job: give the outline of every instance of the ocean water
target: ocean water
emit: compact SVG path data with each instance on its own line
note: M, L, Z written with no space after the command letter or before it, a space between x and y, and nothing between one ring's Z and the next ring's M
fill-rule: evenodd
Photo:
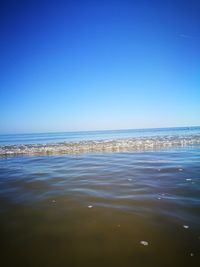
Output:
M60 132L40 133L18 134L0 134L0 146L7 145L24 145L29 144L27 145L34 144L52 144L66 142L73 142L97 140L110 140L123 138L124 139L131 138L150 137L157 136L155 137L164 136L175 136L180 135L178 136L200 135L200 127L175 127L173 128L160 128L140 129L118 130L93 131L71 132Z
M43 155L74 154L86 152L122 152L140 150L155 149L176 146L194 145L200 143L200 127L187 127L182 128L147 129L131 130L121 130L109 131L87 132L59 133L28 134L0 135L0 155Z
M1 143L0 170L0 220L1 266L23 266L38 267L42 266L97 267L127 267L131 266L144 267L172 266L179 267L200 267L200 144L199 140L200 128L184 128L129 131L113 133L91 133L80 133L78 141L72 138L67 139L66 134L56 134L55 140L48 139L48 133L41 142L41 138L36 135L28 136L8 137L4 136ZM50 156L32 149L53 147ZM68 146L73 145L76 153L65 152ZM55 150L64 145L65 151ZM75 149L81 145L89 149ZM62 140L57 137L61 135L65 136Z

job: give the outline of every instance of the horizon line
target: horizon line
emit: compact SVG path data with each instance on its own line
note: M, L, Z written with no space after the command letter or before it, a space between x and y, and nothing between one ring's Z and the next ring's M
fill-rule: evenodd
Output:
M13 133L15 132L1 133L0 131L0 135L20 135L37 134L50 134L63 133L67 133L90 132L98 132L115 131L122 131L139 130L163 129L174 128L174 129L179 128L196 128L200 127L200 125L192 125L188 126L188 125L186 126L173 126L157 127L153 127L135 128L129 128L113 129L109 129L99 130L101 129L95 130L78 130L60 131L55 131L31 132L19 132Z

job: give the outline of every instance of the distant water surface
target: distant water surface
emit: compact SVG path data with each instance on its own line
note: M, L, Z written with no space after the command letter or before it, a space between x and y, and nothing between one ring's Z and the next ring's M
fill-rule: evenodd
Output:
M66 266L73 267L147 267L200 267L200 144L196 143L195 145L186 144L179 147L174 146L166 148L145 151L86 153L44 156L30 155L0 156L0 253L2 266L39 267L62 267Z
M154 136L168 136L181 135L183 136L200 134L200 127L178 127L174 128L163 128L141 129L119 130L92 131L72 132L58 132L40 133L18 134L0 134L0 145L12 145L33 144L45 144L65 142L73 142L95 140L107 140L125 138L149 137Z
M140 150L157 149L168 147L170 147L200 144L200 127L193 127L189 128L176 128L154 129L132 130L107 131L95 132L60 133L33 134L17 135L1 135L0 152L0 156L9 155L43 155L74 154L88 152L124 152Z

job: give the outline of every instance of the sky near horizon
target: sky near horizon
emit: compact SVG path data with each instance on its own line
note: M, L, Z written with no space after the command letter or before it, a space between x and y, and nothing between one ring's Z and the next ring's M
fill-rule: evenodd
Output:
M66 1L0 0L0 23L1 27L0 46L0 133L93 130L182 126L200 125L200 1L196 0L151 0L146 0L80 1L76 0Z

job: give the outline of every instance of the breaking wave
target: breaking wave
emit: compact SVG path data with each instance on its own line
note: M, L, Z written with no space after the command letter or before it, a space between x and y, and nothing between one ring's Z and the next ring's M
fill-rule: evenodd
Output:
M95 140L72 142L67 142L47 144L35 144L13 145L5 145L0 147L0 156L13 155L47 155L70 154L74 154L90 152L117 152L140 151L154 149L158 149L170 147L176 147L190 145L200 144L200 135L194 135L182 136L178 135L176 136L159 136L147 137L129 138L125 138L110 140Z

